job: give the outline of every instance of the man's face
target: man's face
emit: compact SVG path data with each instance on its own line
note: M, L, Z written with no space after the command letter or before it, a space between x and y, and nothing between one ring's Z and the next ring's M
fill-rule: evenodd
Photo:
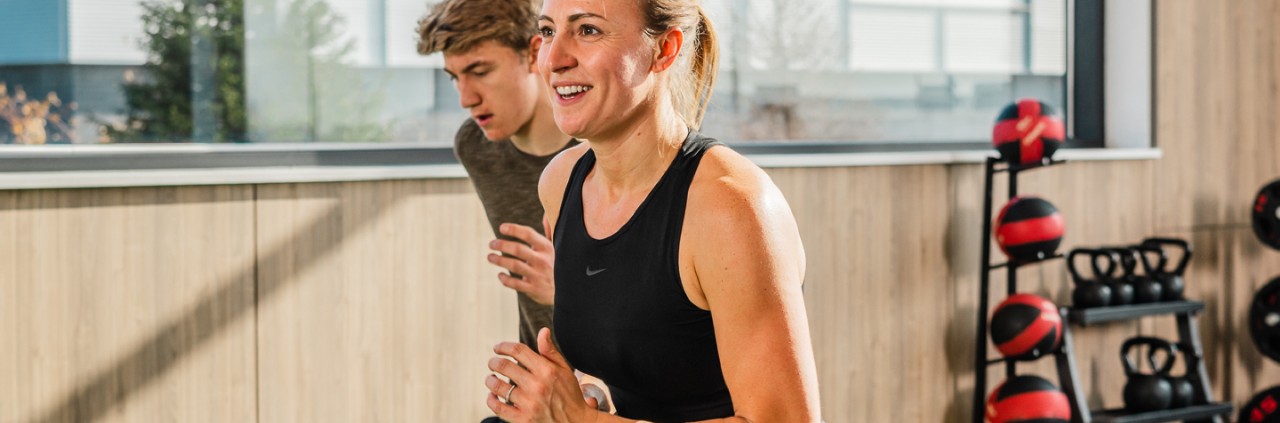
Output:
M527 52L518 52L495 41L487 41L466 52L457 54L444 54L445 70L451 77L460 96L460 105L469 111L472 119L478 124L487 138L494 141L507 139L526 130L533 116L539 93L538 86L539 82L535 67Z

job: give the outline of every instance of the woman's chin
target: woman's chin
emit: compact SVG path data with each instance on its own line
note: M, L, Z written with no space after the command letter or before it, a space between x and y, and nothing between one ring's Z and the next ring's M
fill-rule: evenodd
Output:
M567 135L579 139L587 139L589 134L587 132L584 122L576 119L563 119L557 118L556 123L560 130Z

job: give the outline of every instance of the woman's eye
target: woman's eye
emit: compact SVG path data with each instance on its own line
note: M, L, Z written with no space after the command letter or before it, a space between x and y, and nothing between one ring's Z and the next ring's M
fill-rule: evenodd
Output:
M595 27L589 26L583 26L580 30L581 34L587 36L591 36L600 35L601 31Z
M554 33L551 28L547 27L542 27L538 29L538 31L539 35L543 37L550 37L554 35Z

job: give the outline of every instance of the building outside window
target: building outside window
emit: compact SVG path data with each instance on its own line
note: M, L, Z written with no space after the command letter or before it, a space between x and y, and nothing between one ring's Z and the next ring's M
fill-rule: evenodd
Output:
M420 57L415 50L415 23L430 7L425 0L0 0L0 23L13 37L0 52L0 144L245 142L260 143L339 142L387 142L448 147L457 127L466 117L438 56ZM721 71L704 131L730 142L972 143L989 139L990 126L1001 106L1027 95L1064 107L1067 60L1067 0L704 0L719 33L722 47Z

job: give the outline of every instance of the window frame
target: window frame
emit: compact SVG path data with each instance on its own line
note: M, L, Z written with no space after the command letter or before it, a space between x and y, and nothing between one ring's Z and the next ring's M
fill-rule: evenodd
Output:
M37 172L184 170L251 168L387 166L392 167L458 165L451 146L425 146L415 143L320 143L209 144L137 144L42 146L0 146L0 175ZM1063 85L1068 105L1064 110L1068 131L1067 148L1084 149L1113 147L1152 148L1150 131L1145 145L1108 142L1106 121L1109 102L1105 97L1107 68L1106 12L1112 10L1104 0L1067 0L1067 79ZM991 150L989 141L881 142L832 141L828 142L726 142L745 155L798 156L819 154L922 153L962 153L954 157L964 157ZM1154 5L1146 5L1152 37L1154 33ZM1154 64L1154 46L1148 41L1149 56ZM1152 117L1145 123L1149 130L1154 124ZM1140 154L1134 157L1153 156Z

